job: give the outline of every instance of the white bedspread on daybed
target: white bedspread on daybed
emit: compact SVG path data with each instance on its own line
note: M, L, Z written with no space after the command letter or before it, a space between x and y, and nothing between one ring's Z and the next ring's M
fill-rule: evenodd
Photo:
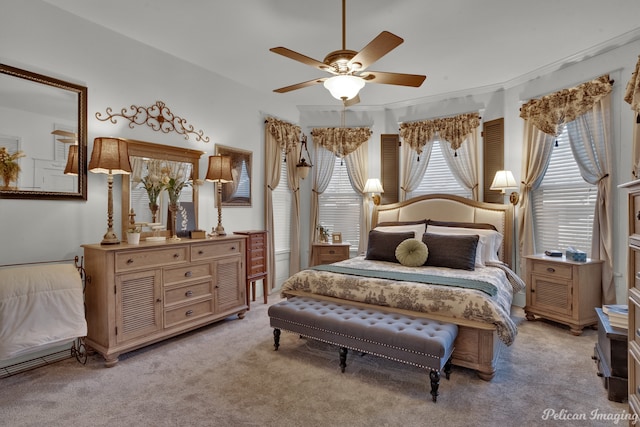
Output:
M84 309L82 281L77 269L72 264L51 264L0 269L0 361L69 342L76 338L86 336L87 330Z
M406 281L347 275L332 272L309 269L298 272L285 281L281 289L282 295L286 297L290 291L299 291L381 306L385 306L425 313L432 313L451 318L459 318L487 323L495 325L499 337L507 346L512 343L518 330L510 316L510 308L514 293L524 290L524 283L510 270L505 266L497 263L493 266L477 268L473 271L469 271L438 267L407 267L396 263L366 260L360 256L331 265L374 270L382 270L414 274L424 274L463 279L482 280L495 286L497 293L491 296L479 290Z

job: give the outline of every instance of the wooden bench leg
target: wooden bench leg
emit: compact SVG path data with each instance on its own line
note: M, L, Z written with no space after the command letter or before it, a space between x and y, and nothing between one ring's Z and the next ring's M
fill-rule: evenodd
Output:
M274 344L275 350L273 351L277 351L279 347L279 344L281 332L280 329L276 328L275 327L273 332L274 338Z
M348 349L344 347L340 347L339 351L341 372L344 373L345 371L346 365L346 361L348 350Z
M452 368L452 357L450 357L444 366L444 370L446 379L449 381Z
M431 386L431 393L433 402L437 402L438 391L439 385L440 375L439 371L431 370L429 376L430 374Z

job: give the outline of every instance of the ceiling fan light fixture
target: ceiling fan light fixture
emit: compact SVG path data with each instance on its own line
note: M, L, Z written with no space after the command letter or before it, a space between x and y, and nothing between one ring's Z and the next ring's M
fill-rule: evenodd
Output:
M364 79L351 75L339 75L330 78L324 81L324 87L329 90L333 97L340 100L349 100L357 96L359 92L365 85Z

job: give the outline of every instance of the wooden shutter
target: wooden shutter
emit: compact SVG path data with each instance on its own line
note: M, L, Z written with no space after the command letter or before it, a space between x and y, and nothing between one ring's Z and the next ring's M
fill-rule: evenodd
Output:
M484 122L482 135L483 137L483 182L484 196L483 201L491 203L504 203L503 195L499 191L489 190L496 172L504 169L504 117L490 121Z
M387 204L399 202L399 151L400 143L398 134L381 134L381 181L384 191L381 195L381 204Z

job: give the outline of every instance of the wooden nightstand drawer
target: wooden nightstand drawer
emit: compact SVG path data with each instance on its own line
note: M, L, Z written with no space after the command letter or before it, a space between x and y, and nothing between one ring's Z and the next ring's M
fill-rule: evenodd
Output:
M312 265L328 264L348 259L349 257L349 251L350 245L347 243L340 244L318 243L313 243L313 256Z
M547 275L563 279L572 280L572 266L570 265L553 262L538 261L540 262L534 262L532 272L534 273Z

